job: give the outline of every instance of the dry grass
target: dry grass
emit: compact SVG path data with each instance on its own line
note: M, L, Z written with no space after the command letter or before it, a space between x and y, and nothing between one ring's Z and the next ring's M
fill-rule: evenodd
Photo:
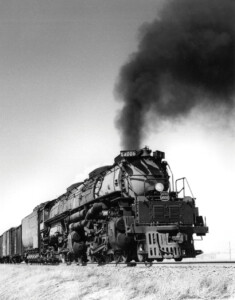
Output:
M143 266L138 266L134 268L129 268L122 265L115 267L114 265L99 267L95 265L91 265L84 267L74 265L70 266L61 265L57 266L12 265L0 265L0 299L3 300L33 299L31 300L44 299L51 299L90 300L106 299L115 300L140 299L155 300L159 299L168 300L203 299L235 299L235 271L235 267L231 265L217 266L208 265L196 266L167 266L155 265L150 268Z

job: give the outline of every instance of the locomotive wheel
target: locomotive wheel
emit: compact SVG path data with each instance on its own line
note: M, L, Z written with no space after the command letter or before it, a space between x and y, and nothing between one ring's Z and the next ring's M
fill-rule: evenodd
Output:
M147 261L147 255L145 254L137 254L137 257L139 262L143 262Z
M157 258L157 260L156 258L157 262L162 262L163 260L163 258Z
M88 256L87 254L87 258L89 262L94 263L96 262L96 259L94 255L89 254Z
M123 254L119 253L115 253L114 256L114 260L116 264L121 263L126 263L128 261L127 256L122 253Z
M149 259L144 262L146 267L151 267L153 263L153 260L151 259Z
M123 262L123 256L119 254L115 254L114 256L114 260L116 264Z
M179 258L174 258L175 261L178 262L182 261L182 257L177 257Z
M107 263L111 263L114 259L114 255L112 254L109 254L105 255L105 262Z
M96 261L96 259L94 255L93 255L90 247L87 247L87 253L86 251L87 259L90 263L95 263Z
M105 265L107 263L106 259L106 255L105 255L101 253L96 253L94 256L95 259L98 264L98 266Z

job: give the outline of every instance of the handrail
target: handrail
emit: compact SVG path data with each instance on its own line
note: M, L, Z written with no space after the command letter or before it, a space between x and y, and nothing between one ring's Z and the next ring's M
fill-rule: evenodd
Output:
M183 197L185 197L185 180L186 182L190 192L193 199L195 199L194 195L193 194L190 186L186 177L181 177L183 178L180 178L175 181L176 191L177 194L181 193L182 190L183 192ZM183 186L179 192L178 189L177 185L178 181L182 181L181 180L183 181Z

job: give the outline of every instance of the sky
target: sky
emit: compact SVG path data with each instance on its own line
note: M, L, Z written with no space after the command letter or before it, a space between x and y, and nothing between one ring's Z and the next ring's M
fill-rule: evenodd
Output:
M152 0L23 0L0 1L0 186L1 192L0 233L14 226L19 225L24 217L32 212L33 208L40 203L54 199L66 191L67 187L75 182L84 180L93 169L103 165L111 164L121 149L120 135L115 125L118 111L122 108L122 103L115 99L114 89L121 67L136 49L138 42L138 29L143 23L152 21L156 16L164 1ZM235 199L233 190L235 175L235 137L233 117L225 117L222 110L211 115L209 107L203 111L194 109L185 120L163 123L157 126L154 122L154 115L149 114L150 124L146 130L143 146L147 145L153 150L163 150L176 178L186 176L194 193L199 211L206 218L210 233L197 246L205 252L228 249L229 241L235 250L234 217Z

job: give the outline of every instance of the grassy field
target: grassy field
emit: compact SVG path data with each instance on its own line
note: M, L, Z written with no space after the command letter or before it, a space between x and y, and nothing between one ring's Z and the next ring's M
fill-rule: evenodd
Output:
M52 299L61 300L68 299L73 300L77 299L86 300L111 299L109 300L146 299L178 300L187 299L235 299L235 266L229 265L214 265L170 266L155 265L149 268L141 265L133 268L129 268L124 265L114 266L116 265L102 266L90 265L85 267L73 265L48 266L28 265L20 264L22 265L0 265L0 300L35 299Z

